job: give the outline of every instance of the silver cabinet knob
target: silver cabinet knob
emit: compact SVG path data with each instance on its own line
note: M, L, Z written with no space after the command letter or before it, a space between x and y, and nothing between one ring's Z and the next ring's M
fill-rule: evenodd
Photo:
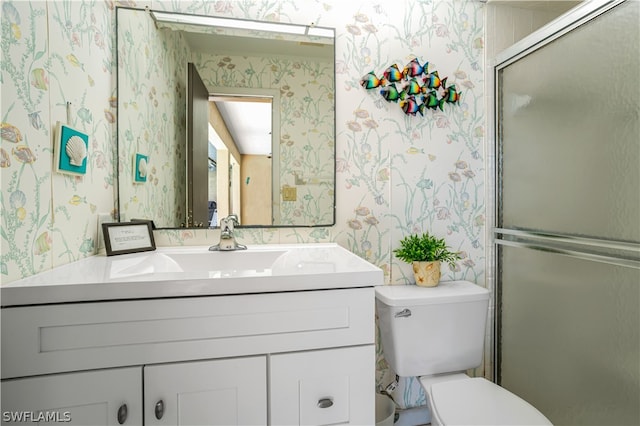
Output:
M333 404L333 400L330 398L323 398L318 401L317 406L320 408L328 408L332 406Z
M155 405L155 410L154 408L156 420L157 419L159 420L163 417L164 413L164 409L165 409L163 400L159 400Z
M126 422L128 415L128 408L126 404L122 404L119 408L117 412L117 418L118 424L123 424Z

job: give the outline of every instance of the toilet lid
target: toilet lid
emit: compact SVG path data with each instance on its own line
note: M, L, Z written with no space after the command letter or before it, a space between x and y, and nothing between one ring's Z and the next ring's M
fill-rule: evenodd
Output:
M432 404L432 415L439 419L442 425L551 425L551 422L534 407L522 399L503 388L483 378L469 378L465 379L442 382L431 385L429 392Z
M442 281L437 287L423 287L415 285L395 285L379 286L375 287L376 298L388 306L416 306L437 304L438 305L449 303L463 303L489 299L489 290L478 285L467 281Z

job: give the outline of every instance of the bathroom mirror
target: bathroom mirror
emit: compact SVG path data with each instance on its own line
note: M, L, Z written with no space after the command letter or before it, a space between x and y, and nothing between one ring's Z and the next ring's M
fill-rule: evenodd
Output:
M335 59L334 29L328 28L182 14L117 7L118 196L120 221L152 219L157 228L208 227L216 224L215 218L237 213L242 226L277 227L334 225L335 219ZM257 123L262 112L253 112L249 102L268 103L266 122L271 122L266 150L264 146L258 155L244 150L246 121L229 121L231 115ZM198 85L190 83L189 62L204 85L207 94L195 96L199 104L190 103L192 89ZM192 110L208 116L203 124L193 121ZM226 101L235 102L234 107L223 105Z

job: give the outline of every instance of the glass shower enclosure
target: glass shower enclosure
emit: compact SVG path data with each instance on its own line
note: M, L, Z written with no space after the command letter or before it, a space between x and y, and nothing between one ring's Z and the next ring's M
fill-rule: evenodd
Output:
M495 363L498 383L533 404L555 424L640 425L640 1L588 1L499 57L494 71L495 103L495 226L493 230L496 298Z

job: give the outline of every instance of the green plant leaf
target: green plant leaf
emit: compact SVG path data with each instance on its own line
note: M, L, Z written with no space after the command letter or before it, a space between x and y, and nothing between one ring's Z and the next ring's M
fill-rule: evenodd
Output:
M445 262L453 266L456 260L460 259L459 253L448 250L445 239L432 236L427 232L420 235L414 234L406 236L400 240L400 247L393 251L397 258L407 263L411 263L415 261L440 261Z

